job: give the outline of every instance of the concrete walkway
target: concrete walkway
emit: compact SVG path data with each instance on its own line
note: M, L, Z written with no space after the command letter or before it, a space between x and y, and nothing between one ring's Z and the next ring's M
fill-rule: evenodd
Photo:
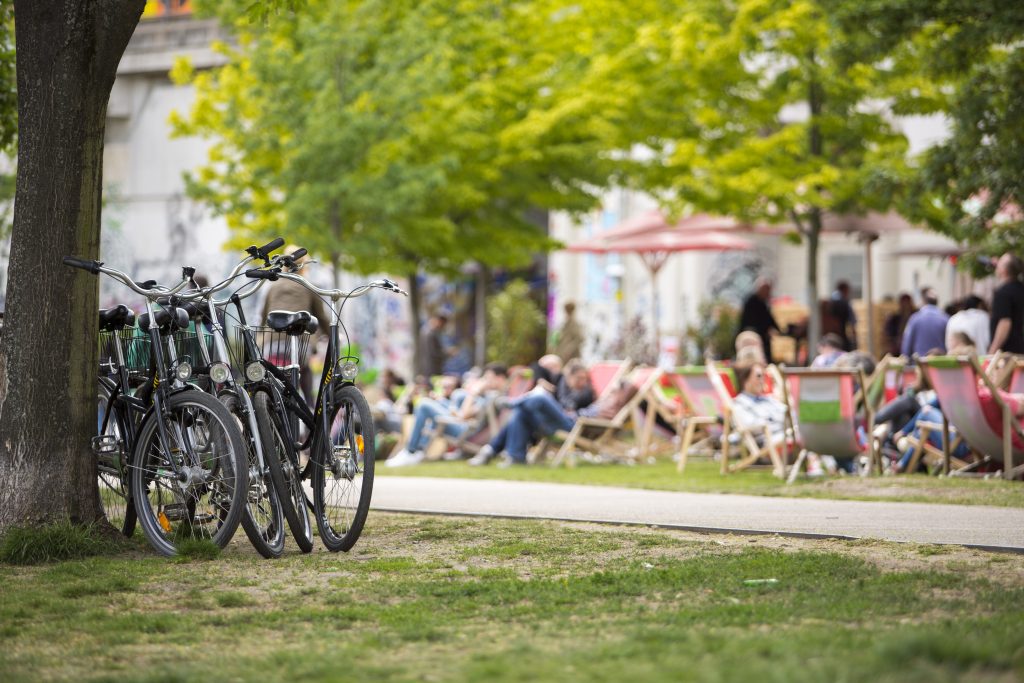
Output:
M1024 509L936 504L877 502L671 492L609 487L506 481L382 476L375 479L372 506L376 510L533 518L654 525L708 532L775 533L800 536L879 539L891 541L964 545L1024 552Z

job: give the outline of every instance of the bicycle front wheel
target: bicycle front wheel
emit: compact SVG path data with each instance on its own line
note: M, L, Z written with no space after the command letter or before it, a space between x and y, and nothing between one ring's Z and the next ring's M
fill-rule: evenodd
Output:
M248 475L245 444L234 418L216 398L196 390L172 394L165 400L167 419L154 410L143 422L132 461L130 484L132 498L143 530L151 544L160 553L167 556L176 555L179 544L193 540L208 540L223 548L230 541L240 522L246 502ZM169 448L163 449L158 429L159 420L163 420Z
M245 533L256 550L265 558L277 558L283 553L285 541L284 519L280 498L268 471L261 463L256 448L256 439L261 439L260 444L265 460L268 456L266 432L273 431L273 424L257 424L258 434L252 434L247 417L244 413L238 396L228 393L221 397L221 401L234 417L246 443L248 474L248 484L245 509L241 521Z
M334 389L329 408L330 433L320 438L313 449L310 465L312 472L311 480L314 497L314 511L320 536L325 546L332 552L349 550L359 538L366 520L372 492L375 460L373 420L366 399L354 385L344 385Z

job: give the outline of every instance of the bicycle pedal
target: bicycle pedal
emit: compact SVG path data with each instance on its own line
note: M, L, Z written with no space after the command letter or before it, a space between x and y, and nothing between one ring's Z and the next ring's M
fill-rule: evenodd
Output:
M116 436L111 435L92 436L92 450L95 456L100 456L115 455L120 453L120 445Z
M174 521L181 521L187 518L188 514L187 506L182 503L166 504L162 510L167 520Z

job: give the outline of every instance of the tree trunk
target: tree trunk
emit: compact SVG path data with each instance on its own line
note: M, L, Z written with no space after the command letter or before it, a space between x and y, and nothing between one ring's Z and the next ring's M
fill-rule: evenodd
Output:
M19 134L16 197L4 332L0 341L0 490L0 530L64 520L85 524L101 518L90 439L96 432L97 342L98 282L96 276L62 266L62 256L99 257L103 149L106 107L118 64L142 12L145 0L15 0Z
M814 206L810 212L808 219L807 269L808 267L807 293L809 309L809 322L807 334L808 352L808 362L813 358L821 335L821 313L819 303L818 276L818 254L822 221L821 210Z
M479 269L476 276L475 291L475 316L476 320L475 341L475 352L474 357L476 366L483 368L487 361L487 297L490 279L490 270L484 263L479 263Z
M807 291L809 311L809 320L807 340L808 346L808 361L813 358L821 333L821 315L818 291L818 255L820 236L822 228L822 209L816 205L809 208L808 223L808 272ZM821 87L814 73L815 55L812 50L809 55L809 62L812 70L808 88L808 101L810 117L808 133L808 150L811 158L823 161L823 141L819 122L823 111L824 97Z

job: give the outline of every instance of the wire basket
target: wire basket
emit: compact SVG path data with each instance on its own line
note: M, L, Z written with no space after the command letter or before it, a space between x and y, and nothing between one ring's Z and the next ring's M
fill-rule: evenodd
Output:
M99 347L100 367L110 372L117 368L117 359L115 340L120 340L126 368L133 374L148 374L153 365L152 344L150 337L136 327L114 331L104 331L99 333ZM194 366L202 363L204 358L199 345L204 344L208 350L211 344L212 334L208 331L201 329L198 333L194 330L182 330L175 332L172 336L176 356L179 360L186 360ZM167 335L162 338L164 345L164 357L166 363L170 360L167 349Z
M308 358L311 334L303 333L294 337L264 326L255 326L249 328L253 335L257 346L263 358L277 367L282 368L291 365L291 347L292 339L296 340L298 348L298 363L300 367L305 365ZM244 328L237 327L232 329L233 335L232 351L237 361L242 359L244 355Z

